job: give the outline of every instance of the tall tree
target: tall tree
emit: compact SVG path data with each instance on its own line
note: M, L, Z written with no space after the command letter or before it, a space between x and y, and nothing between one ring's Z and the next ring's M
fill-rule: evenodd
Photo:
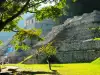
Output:
M52 42L48 43L48 44L44 46L44 45L38 49L39 53L44 53L45 54L47 58L47 62L49 66L49 69L52 70L51 67L51 65L50 60L51 56L56 55L56 48L53 46L52 45L53 42Z

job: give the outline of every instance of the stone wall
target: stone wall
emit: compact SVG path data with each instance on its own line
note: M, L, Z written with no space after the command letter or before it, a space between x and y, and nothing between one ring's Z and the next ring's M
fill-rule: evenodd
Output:
M70 18L65 21L64 24L54 27L50 33L44 38L46 38L45 41L37 43L35 46L32 47L39 47L43 45L45 45L49 42L54 40L56 41L52 44L57 48L57 52L56 56L61 62L62 63L79 62L89 62L97 58L98 57L100 57L100 41L98 40L92 40L96 37L100 37L100 33L99 31L91 30L91 28L95 28L100 27L100 12L98 11L93 11L93 12L88 14L86 13L81 16L75 16L74 18Z

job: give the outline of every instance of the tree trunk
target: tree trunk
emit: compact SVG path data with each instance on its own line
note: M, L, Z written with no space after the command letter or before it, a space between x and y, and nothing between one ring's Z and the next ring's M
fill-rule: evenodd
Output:
M4 24L5 23L0 20L0 31L2 31L2 28L3 30L6 25Z
M49 66L49 69L52 70L51 68L51 64L49 60L49 59L48 57L47 62Z

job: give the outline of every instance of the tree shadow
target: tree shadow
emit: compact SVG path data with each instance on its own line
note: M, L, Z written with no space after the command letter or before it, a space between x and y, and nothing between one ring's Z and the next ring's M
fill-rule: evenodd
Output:
M52 72L39 71L33 72L28 71L24 71L16 75L35 75L42 74L40 75L44 74L42 75L46 74L55 75L59 75L61 74L56 71L56 70L52 70Z
M60 64L61 63L57 57L52 55L49 59L50 63L54 64L58 63L56 64ZM47 64L47 58L48 57L44 58L41 62L43 64Z
M3 73L0 73L0 75L35 75L42 74L40 75L44 74L42 75L46 74L55 75L59 75L61 74L56 71L56 70L52 70L52 72L40 71L32 72L34 71L27 71L17 72L11 73L7 72Z

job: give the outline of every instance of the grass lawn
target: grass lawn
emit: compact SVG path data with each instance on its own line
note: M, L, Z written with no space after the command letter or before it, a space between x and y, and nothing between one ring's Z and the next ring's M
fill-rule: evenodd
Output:
M82 64L83 63L79 64L52 64L52 68L53 70L57 70L61 75L100 75L100 65L86 63ZM51 70L48 69L48 65L46 64L33 64L29 65L19 64L8 64L11 65L18 66L26 70L40 71L44 71L48 72Z
M88 64L63 64L61 65L52 65L55 66L61 66L59 67L53 67L53 69L56 69L60 74L65 75L100 75L100 65Z
M52 64L52 68L53 70L57 70L61 75L100 75L100 64L96 64L94 62L92 63L82 63L68 64ZM46 64L7 64L10 65L18 66L26 70L40 71L50 72L49 68L48 70L48 65ZM97 61L95 62L97 63Z

